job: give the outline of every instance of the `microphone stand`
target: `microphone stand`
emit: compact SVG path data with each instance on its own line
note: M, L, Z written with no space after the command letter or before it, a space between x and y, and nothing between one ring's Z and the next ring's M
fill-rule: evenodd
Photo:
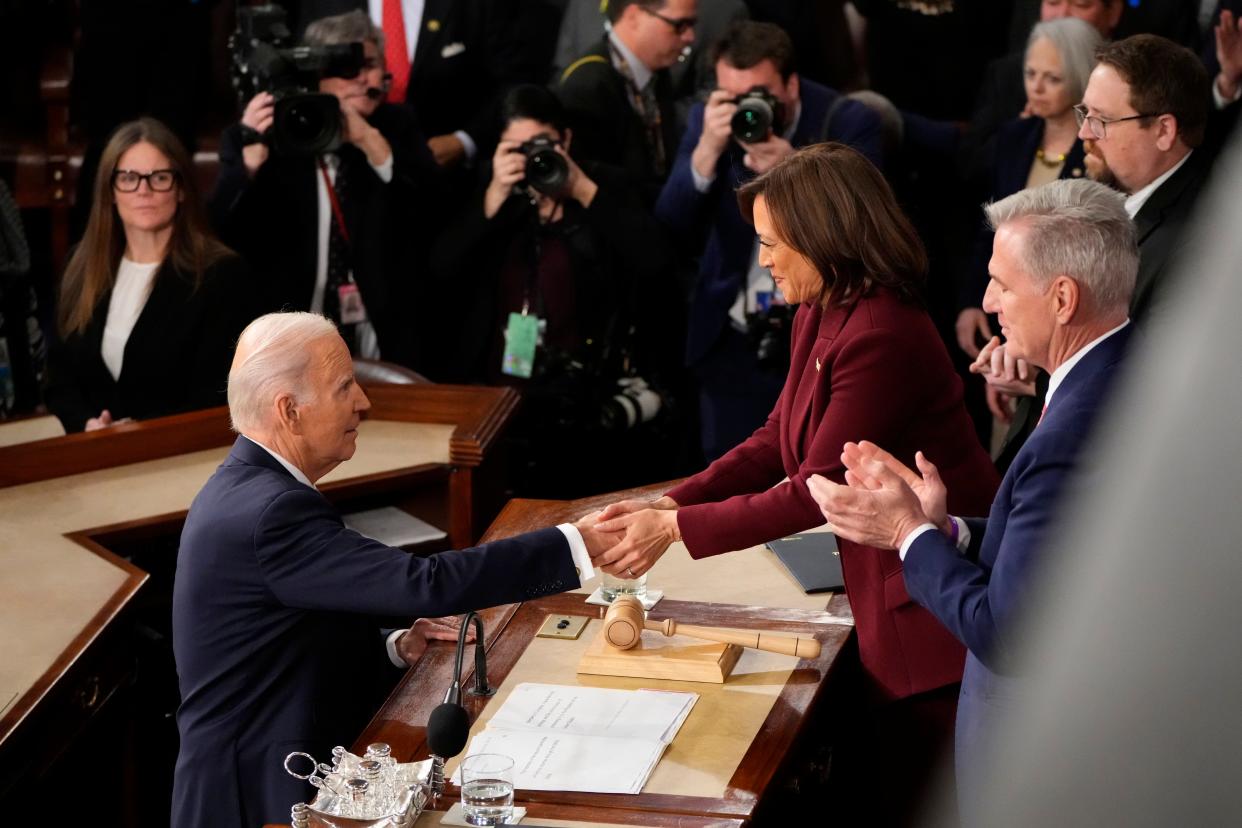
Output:
M429 786L434 803L444 791L444 761L460 752L468 735L469 726L467 714L461 704L461 674L464 656L466 634L472 620L476 631L474 683L468 693L475 696L491 696L496 690L489 685L486 674L486 653L482 620L472 611L464 615L459 629L454 664L453 678L441 704L431 713L436 725L433 729L431 719L428 727L432 764L429 780ZM436 745L430 744L434 738Z

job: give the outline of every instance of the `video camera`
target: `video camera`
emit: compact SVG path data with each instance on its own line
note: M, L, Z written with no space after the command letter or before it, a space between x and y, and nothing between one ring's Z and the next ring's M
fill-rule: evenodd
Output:
M319 155L336 149L341 143L342 119L339 102L335 96L318 92L318 80L327 77L353 78L357 76L364 64L364 51L361 43L320 46L295 46L286 23L286 11L273 4L251 7L239 6L237 10L237 28L228 41L232 59L232 82L244 104L263 90L275 97L273 125L261 139L277 153L291 155Z
M763 86L756 86L734 99L737 109L731 120L732 135L739 141L745 143L756 143L764 141L772 131L782 125L784 118L784 105Z
M568 164L556 148L556 141L546 134L539 134L519 146L516 150L526 155L525 178L523 183L546 195L555 195L565 188L569 175Z

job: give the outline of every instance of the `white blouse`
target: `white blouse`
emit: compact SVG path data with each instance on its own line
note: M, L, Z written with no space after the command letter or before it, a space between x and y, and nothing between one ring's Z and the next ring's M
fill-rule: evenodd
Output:
M160 263L136 263L122 257L111 297L101 344L101 356L112 377L117 380L121 374L125 347L135 324L143 309L150 294L152 283Z

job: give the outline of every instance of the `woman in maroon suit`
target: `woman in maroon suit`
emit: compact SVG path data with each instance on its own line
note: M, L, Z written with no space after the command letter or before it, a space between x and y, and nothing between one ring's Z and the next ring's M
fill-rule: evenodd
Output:
M768 268L788 303L799 305L792 328L791 367L781 395L766 424L722 458L652 502L626 501L610 506L601 517L604 531L626 531L626 539L604 558L604 569L625 578L645 573L673 541L682 540L695 559L741 549L821 525L824 521L805 484L814 473L843 481L842 444L863 439L896 447L893 453L910 464L919 448L940 468L950 491L962 499L949 508L986 513L999 480L995 468L977 439L962 400L962 384L919 297L927 264L923 247L882 176L864 157L846 146L829 143L804 148L740 189L739 202L759 233L759 264ZM855 619L861 661L872 698L891 711L898 700L905 709L934 708L915 717L951 745L952 711L965 656L959 642L906 594L898 553L867 549L841 539L839 545L847 592Z

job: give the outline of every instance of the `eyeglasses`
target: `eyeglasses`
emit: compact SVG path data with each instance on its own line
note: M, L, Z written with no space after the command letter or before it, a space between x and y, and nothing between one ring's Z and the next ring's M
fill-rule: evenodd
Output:
M1077 104L1073 108L1078 125L1081 129L1083 123L1087 123L1093 136L1097 140L1104 140L1106 136L1106 125L1147 118L1158 117L1158 113L1139 114L1113 119L1109 119L1093 115L1089 115L1086 106L1082 104Z
M665 16L644 6L639 6L640 9L650 15L657 18L672 27L676 34L680 35L692 29L696 26L698 21L697 17L671 18Z
M117 191L129 193L138 191L143 180L147 182L149 189L153 192L167 192L173 188L178 178L178 173L170 169L160 169L144 174L129 170L115 170L112 175L112 185Z

